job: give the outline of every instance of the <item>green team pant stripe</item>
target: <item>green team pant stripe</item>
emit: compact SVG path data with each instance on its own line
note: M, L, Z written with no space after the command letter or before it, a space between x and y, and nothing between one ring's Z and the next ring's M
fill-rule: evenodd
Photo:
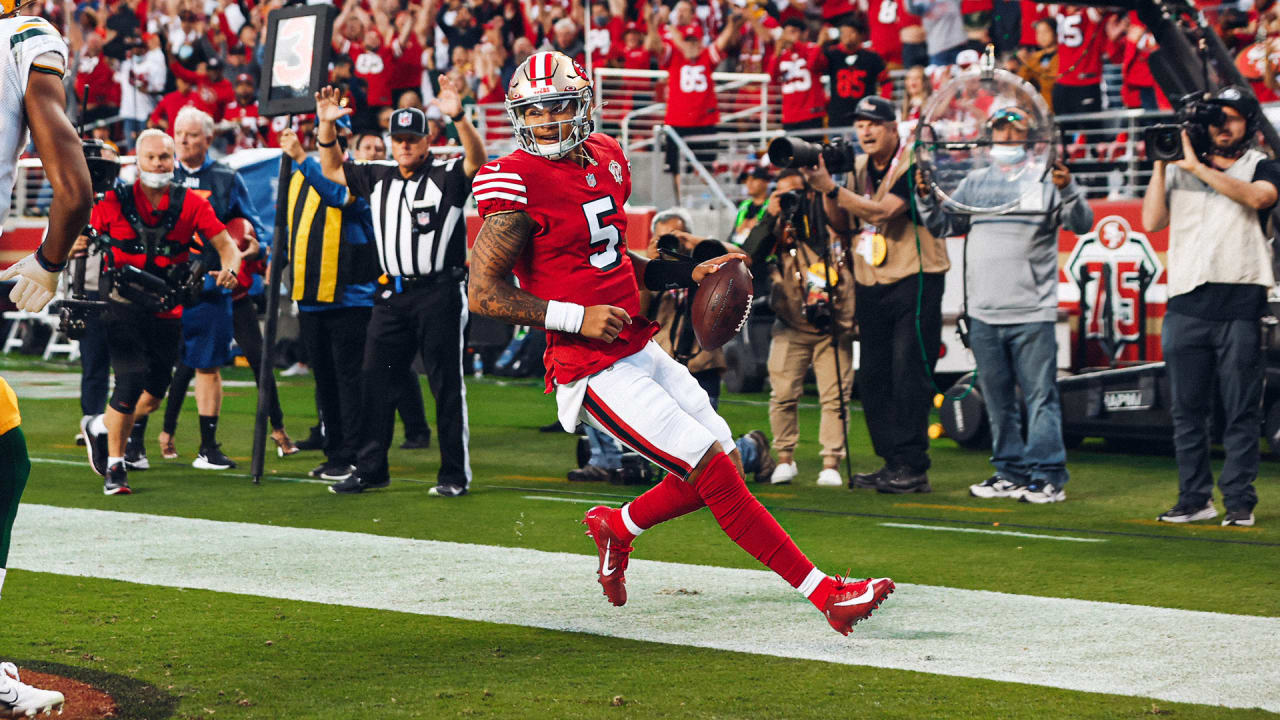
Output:
M0 568L6 568L10 548L11 532L16 516L21 496L25 488L31 467L24 435L19 426L0 436L0 477L0 524Z

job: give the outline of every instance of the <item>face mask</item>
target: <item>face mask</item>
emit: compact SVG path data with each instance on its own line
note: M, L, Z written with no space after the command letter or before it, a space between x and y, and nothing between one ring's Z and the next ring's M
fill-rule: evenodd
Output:
M1024 147L1020 145L1008 145L996 144L991 147L990 156L993 161L1003 165L1011 165L1019 163L1025 158L1026 152Z
M174 174L172 171L163 173L156 173L140 171L139 176L141 182L145 187L156 190L162 189L171 184Z

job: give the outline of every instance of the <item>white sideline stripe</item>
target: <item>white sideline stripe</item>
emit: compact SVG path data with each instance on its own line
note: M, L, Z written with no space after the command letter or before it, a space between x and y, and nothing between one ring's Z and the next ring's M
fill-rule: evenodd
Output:
M596 551L585 538L582 555L363 534L25 504L18 514L9 568L465 619L852 665L873 666L1203 704L1280 709L1280 619L917 585L904 583L870 621L859 625L849 639L836 634L810 605L770 572L631 559L628 571L629 603L623 610L608 606L596 581Z
M288 482L330 485L333 481L307 477L299 477L275 475L268 474L263 476L263 480L275 480ZM70 466L75 466L88 469L88 461L74 461L62 459L31 457L29 459L31 463L52 464ZM252 478L252 474L219 472L216 477L229 478ZM405 479L406 482L416 482L413 480ZM171 462L164 459L164 463ZM615 502L613 500L604 502Z
M569 498L529 495L521 497L527 500L560 502L572 503L589 504L595 505L616 503L619 498L602 499L580 498Z
M972 528L963 528L903 523L882 522L878 524L883 527L915 529L954 532L986 534L1021 537L1038 539L1093 543L1107 542L1107 539L1085 538L1071 536L1049 535L1031 533Z

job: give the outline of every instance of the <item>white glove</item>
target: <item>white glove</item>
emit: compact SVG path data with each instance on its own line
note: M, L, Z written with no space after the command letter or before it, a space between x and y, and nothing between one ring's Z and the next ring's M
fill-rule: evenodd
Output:
M41 266L33 253L14 264L0 274L0 281L17 280L9 296L10 300L21 310L29 312L39 312L54 298L57 289L59 274L46 271Z

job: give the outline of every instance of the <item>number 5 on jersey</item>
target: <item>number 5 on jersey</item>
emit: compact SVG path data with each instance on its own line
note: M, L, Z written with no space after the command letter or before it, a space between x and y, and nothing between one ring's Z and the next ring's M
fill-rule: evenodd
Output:
M607 219L618 212L612 196L605 196L583 204L582 209L585 215L590 233L589 245L593 248L603 245L603 248L591 254L589 260L592 266L603 271L612 269L620 263L622 257L618 247L621 240L619 229L614 225L606 223Z

